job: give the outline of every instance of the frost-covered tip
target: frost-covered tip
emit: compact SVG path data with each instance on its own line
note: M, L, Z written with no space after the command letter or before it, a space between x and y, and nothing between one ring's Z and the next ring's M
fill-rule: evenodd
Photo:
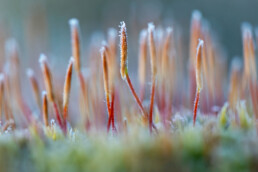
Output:
M245 47L245 44L248 44L248 41L252 40L252 27L249 23L245 22L241 25L241 26L243 41Z
M200 39L199 38L199 42L197 47L196 62L196 79L197 87L197 91L200 92L203 86L202 79L202 72L201 68L202 64L202 54L204 41Z
M105 48L106 47L102 46L99 51L101 55L101 58L103 58L104 53L105 49Z
M253 38L252 28L251 24L250 24L246 22L244 23L243 23L241 27L242 31L243 38L244 44L251 44L249 45L248 45L251 51L254 51Z
M192 20L197 20L197 21L201 20L202 16L201 12L198 10L194 10L192 13Z
M171 27L167 27L166 30L167 34L171 34L173 32L173 28Z
M250 41L252 38L252 26L248 23L246 22L241 25L242 34L243 46L243 50L245 61L245 65L249 64L247 63L250 55ZM249 66L245 66L245 71L248 67Z
M145 42L146 42L147 36L147 31L148 30L144 29L140 32L140 36L139 43L141 44Z
M50 70L47 63L47 57L43 54L41 54L39 60L39 61L41 68L44 79L44 83L47 91L48 97L51 102L54 101L54 97L52 85L52 78Z
M173 30L171 27L167 27L169 28L166 28L166 35L165 39L164 48L165 53L169 54L167 53L170 53L167 51L169 51L171 39Z
M126 26L124 22L125 21L122 21L120 27L120 54L121 52L120 57L121 55L120 64L120 71L122 79L125 79L127 74L128 69L127 68L127 39Z
M48 69L47 62L47 58L44 54L40 54L39 61L42 72L44 73L44 77L45 77L45 73L49 71L47 71Z
M47 62L47 58L44 54L40 54L39 61L39 62L41 65Z
M30 68L29 67L26 71L27 76L29 77L33 77L34 75L34 73L32 69Z
M19 63L18 49L18 45L16 40L13 38L8 39L5 43L5 51L6 55L11 62L12 63L10 63L12 67L10 68L14 68L18 67Z
M44 89L41 94L42 94L42 98L47 95L47 93Z
M79 23L78 19L74 18L73 18L69 20L69 23L70 27L78 27Z
M77 19L73 18L74 19L70 19L69 21L71 33L71 37L72 51L72 55L74 58L74 63L76 71L79 72L80 70L80 47L79 30L79 21Z
M17 46L17 43L15 39L13 38L9 38L5 43L5 49L7 52L11 52L15 50L16 50Z
M104 49L105 51L105 49L108 45L106 41L102 40L104 41L101 42L102 46L100 49L100 51L101 53Z
M103 61L103 58L107 58L106 57L107 54L106 54L108 50L108 46L106 42L107 41L102 41L102 46L99 51L102 59Z
M149 23L148 24L148 31L149 33L154 31L155 27L155 25L151 22Z
M152 75L155 76L156 74L156 50L154 38L154 31L155 27L153 23L148 23L148 34L149 42L150 56Z
M243 22L241 26L241 30L244 32L251 34L252 30L252 28L251 24L247 22Z

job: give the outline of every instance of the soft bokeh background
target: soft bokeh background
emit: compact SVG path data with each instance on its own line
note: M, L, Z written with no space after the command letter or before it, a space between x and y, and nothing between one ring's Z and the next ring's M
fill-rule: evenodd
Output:
M157 25L167 26L176 23L180 26L185 45L188 46L189 27L192 10L196 9L200 10L205 18L211 23L211 26L217 35L217 39L222 43L228 58L230 58L236 55L241 56L242 54L240 26L243 21L248 21L254 26L258 25L258 0L168 0L164 1L152 0L136 0L132 1L128 0L0 0L0 55L3 60L4 54L4 41L9 37L13 37L17 39L20 45L22 62L24 66L36 65L39 53L44 52L51 58L55 66L62 64L66 64L70 54L70 36L68 22L69 19L75 17L79 19L81 24L81 33L83 37L83 60L85 66L87 55L87 48L91 39L97 39L102 34L93 34L97 32L106 32L109 27L118 28L119 22L123 20L127 23L129 35L129 52L132 55L130 63L134 63L137 45L137 37L140 29L146 27L148 22L152 21ZM189 53L185 49L185 57Z
M68 20L75 17L79 19L81 27L82 43L82 54L81 58L83 67L90 67L90 61L89 59L91 54L89 50L92 43L101 44L102 40L106 39L106 35L108 28L113 27L119 30L120 21L125 21L127 25L128 36L129 71L134 84L137 79L137 65L138 43L138 37L140 30L147 27L147 23L152 21L157 26L173 26L176 31L176 36L181 38L176 40L178 50L177 58L188 59L189 41L189 33L191 14L196 9L200 11L205 19L209 22L217 41L221 43L223 58L221 64L227 65L226 61L235 56L242 56L241 23L246 21L251 23L254 26L258 26L258 0L168 0L164 1L152 0L136 0L132 1L128 0L0 0L0 72L2 71L5 57L4 45L6 40L11 37L16 38L19 44L20 50L20 59L22 67L20 72L22 88L22 93L28 103L34 105L28 79L25 74L26 68L30 67L34 70L43 90L42 76L38 61L39 53L45 53L48 57L53 74L55 94L61 100L66 67L71 54L70 41L70 29L68 24ZM73 82L71 98L72 113L79 115L78 110L78 102L73 100L78 100L78 94L74 92L79 88L75 86L76 82ZM180 69L182 73L187 73L187 60L181 60L185 63ZM181 82L180 88L186 88L185 79L180 78ZM227 78L227 72L216 71L224 78ZM93 58L100 58L98 51ZM105 107L104 96L101 104ZM101 67L96 67L97 70L102 71ZM105 96L104 92L99 95ZM225 87L226 94L228 87ZM84 69L83 74L87 73Z

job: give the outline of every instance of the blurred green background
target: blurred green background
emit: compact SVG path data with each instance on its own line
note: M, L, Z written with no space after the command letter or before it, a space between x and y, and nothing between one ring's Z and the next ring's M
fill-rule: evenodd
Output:
M228 58L232 57L236 55L242 56L242 48L240 28L242 21L248 21L254 26L258 25L258 0L166 0L162 1L152 0L136 0L132 1L128 0L0 0L0 56L4 57L4 40L10 37L15 37L18 41L20 45L21 53L23 59L31 59L26 65L28 66L36 63L39 53L44 52L53 59L68 59L70 55L70 36L68 22L69 19L75 17L80 20L81 28L81 33L83 37L83 52L85 59L87 56L87 48L90 40L95 39L102 38L101 34L94 34L99 31L106 32L109 27L118 28L119 23L123 20L127 23L129 35L129 41L134 42L129 45L129 53L137 48L137 37L140 29L146 27L148 22L152 21L157 25L169 26L172 23L176 23L180 26L183 36L185 45L188 46L189 28L191 14L194 9L200 10L205 18L210 22L212 28L217 35L217 39L222 43ZM58 60L59 65L62 61ZM95 37L90 36L95 35Z

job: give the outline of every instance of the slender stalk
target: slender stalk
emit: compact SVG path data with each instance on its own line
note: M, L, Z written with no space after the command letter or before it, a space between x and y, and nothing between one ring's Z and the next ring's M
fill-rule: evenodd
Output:
M20 63L19 56L18 45L15 39L9 39L6 43L6 53L9 59L9 66L8 71L7 71L10 78L11 84L11 88L13 88L13 95L20 109L24 115L29 124L30 124L35 121L34 116L33 118L32 112L28 105L26 103L22 95L22 92L20 84Z
M69 98L71 86L72 76L73 63L74 61L73 57L71 57L70 62L69 62L66 74L64 86L63 97L63 111L64 125L65 129L67 128L67 124L68 110Z
M116 132L116 129L114 119L114 111L115 85L115 78L117 74L117 70L116 55L116 35L117 31L114 29L112 28L108 30L108 43L107 45L104 41L103 47L105 47L105 51L108 58L107 57L108 72L109 96L111 96L110 109L110 114L109 118L112 119L107 121L111 121L112 127L113 132ZM109 126L110 128L110 125ZM109 128L108 129L109 131Z
M109 132L110 123L112 119L111 112L110 100L109 89L109 73L108 69L107 54L107 50L105 46L103 46L100 51L102 59L103 74L104 88L106 100L108 112L108 124L107 129Z
M200 93L202 89L203 85L202 76L202 62L203 40L200 40L199 38L199 43L197 48L196 61L196 95L194 103L193 118L193 125L195 126L196 119L197 115L197 111L199 102Z
M243 45L244 61L244 77L245 81L243 82L247 82L252 102L253 110L256 117L257 119L258 117L258 104L257 93L258 91L256 87L257 78L256 69L255 53L255 49L252 32L252 27L250 24L246 23L245 22L242 26Z
M145 87L146 73L146 69L147 51L147 30L142 30L140 34L139 47L140 47L139 51L139 55L138 72L138 77L140 85L140 96L141 102L144 98L145 92Z
M136 101L139 106L141 111L142 111L143 116L146 117L148 116L144 109L140 99L139 98L136 92L135 91L135 90L132 84L129 76L127 72L126 76L126 80L129 87Z
M78 19L74 18L73 18L69 20L69 21L71 36L71 41L72 55L74 59L74 62L75 70L77 73L79 79L80 89L80 90L82 94L83 103L84 107L82 111L84 112L82 113L86 113L86 114L82 116L86 116L85 123L89 123L89 110L88 95L86 85L87 87L87 85L81 71L81 65L80 58L81 54L80 45L80 39L79 28L80 28Z
M168 58L171 56L169 56L171 49L171 42L173 30L170 26L166 30L166 34L164 44L162 48L162 53L161 66L160 64L161 70L161 75L160 79L161 83L160 82L161 93L159 93L161 98L159 101L159 109L162 111L163 115L162 115L164 119L163 120L165 126L165 117L166 113L164 111L168 104L172 104L169 101L169 96L167 93L168 91L173 92L173 90L174 84L173 80L176 80L175 75L176 73L174 69L173 72L170 68L170 62L171 64L171 68L175 67L173 63L172 64L172 59ZM172 76L171 75L172 80L166 76L166 75L171 72ZM172 85L171 86L169 91L168 85ZM172 96L171 96L172 98L173 94L172 92Z
M156 64L156 48L154 38L154 32L155 26L151 23L149 23L148 26L148 31L149 45L151 61L152 80L151 93L150 102L149 119L149 128L151 133L152 133L153 121L153 108L155 92L156 78L157 69Z
M126 26L124 22L122 20L121 24L120 29L121 27L120 34L120 56L121 58L120 71L122 79L127 81L127 83L136 101L139 106L141 111L142 111L143 116L146 117L148 116L144 109L142 104L141 101L136 93L134 88L132 84L128 73L127 58L127 39Z
M154 102L155 90L156 80L157 79L153 78L152 83L152 87L151 91L152 89L151 94L150 104L149 117L149 122L150 132L152 132L153 122L152 123L153 119L153 106Z
M194 76L196 71L195 66L196 48L198 44L198 39L199 39L201 35L201 31L202 13L201 15L200 11L194 10L192 14L191 24L190 33L190 54L189 60L190 58L189 74L190 80L189 78L190 92L190 106L192 106L192 103L194 99L196 87L196 81L195 76Z
M59 112L57 104L56 104L54 95L53 91L52 80L52 75L49 67L47 63L47 59L45 55L41 53L39 61L40 63L40 64L44 79L45 86L47 94L47 96L49 100L52 104L54 109L57 120L59 125L63 130L64 132L64 127L62 121L61 116Z
M88 114L89 115L87 111L89 110L89 106L87 96L88 95L87 90L87 85L81 71L79 71L78 75L80 87L83 98L84 103L87 115L86 117L89 118ZM85 119L88 120L90 119Z
M197 91L196 94L194 102L194 107L193 114L194 112L193 121L193 125L195 126L197 114L198 107L199 101L200 92Z
M118 67L116 59L117 57L117 30L113 28L110 28L108 31L108 46L109 51L108 55L109 55L108 59L109 73L109 77L110 83L109 81L110 87L111 88L113 88L114 83L115 85L115 80L118 74ZM112 93L112 90L111 91Z
M114 107L115 97L115 93L113 90L111 98L111 117L109 118L112 118L112 122L111 120L112 125L112 129L115 133L116 131L116 129L114 119Z
M38 82L32 69L28 68L30 69L27 69L27 75L30 81L30 83L32 87L34 98L36 101L39 109L41 109L41 104L40 91Z
M59 112L58 107L55 101L52 102L52 103L56 116L58 123L61 128L61 130L62 128L65 133L65 129L64 126L62 122L61 116Z
M45 126L49 126L48 119L48 104L47 95L46 91L43 91L42 94L42 99L43 99L42 103L43 101L42 106L42 111L43 119Z
M115 92L112 92L111 97L110 112L111 114L108 120L108 124L107 131L111 130L110 129L110 124L112 127L113 132L116 132L117 131L115 126L114 119L114 106L115 96Z
M234 112L236 112L237 103L239 100L240 96L239 89L240 91L240 86L241 80L240 82L241 74L240 76L241 70L241 63L239 59L238 58L234 58L232 61L231 66L231 71L230 82L228 98L230 108L233 109Z
M73 18L74 19L70 19L69 21L71 33L71 39L72 51L72 55L74 59L74 61L75 69L77 73L79 72L81 67L80 58L80 45L79 28L79 21L77 19Z

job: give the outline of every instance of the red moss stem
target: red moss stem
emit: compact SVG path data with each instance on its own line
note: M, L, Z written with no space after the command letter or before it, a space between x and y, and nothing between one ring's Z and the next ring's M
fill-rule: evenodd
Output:
M108 132L109 132L111 124L111 120L112 122L111 117L108 118L107 133Z
M144 109L140 99L139 98L136 93L134 88L132 84L129 76L127 72L126 74L126 79L129 87L134 97L142 112L144 116L148 116L147 115Z
M65 130L63 125L62 122L60 114L56 103L57 102L53 102L53 106L57 120L57 121L59 125L63 131Z
M195 125L196 119L198 107L199 101L200 92L197 90L196 93L196 95L194 103L194 111L193 122L194 127Z
M111 119L112 129L115 133L116 131L116 129L114 121L114 107L115 95L114 88L112 92L111 103L111 109L110 107L111 113L111 118L110 116Z
M153 106L154 102L155 90L156 80L157 79L153 78L152 85L152 89L150 101L150 105L149 116L149 128L151 133L152 133L152 129L153 119Z

